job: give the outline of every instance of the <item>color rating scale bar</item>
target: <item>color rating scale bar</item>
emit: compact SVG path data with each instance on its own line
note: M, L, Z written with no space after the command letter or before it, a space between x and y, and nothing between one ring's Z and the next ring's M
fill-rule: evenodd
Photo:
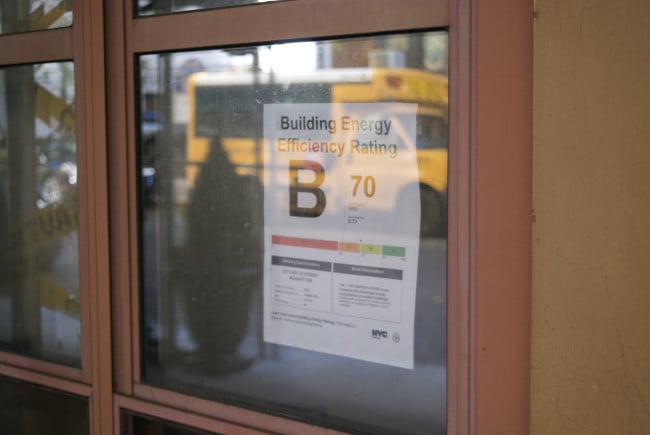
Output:
M306 248L329 250L335 251L373 255L379 255L397 257L405 257L406 247L375 244L370 244L351 242L341 242L326 240L296 237L276 235L272 235L272 243L275 245L281 245Z

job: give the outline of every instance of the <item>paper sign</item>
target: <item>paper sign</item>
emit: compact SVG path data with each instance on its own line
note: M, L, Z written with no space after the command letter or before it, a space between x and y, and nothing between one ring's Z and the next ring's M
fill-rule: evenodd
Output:
M371 103L367 104L266 104L264 108L265 174L264 341L406 368L413 368L413 342L420 221L420 201L418 185L418 169L415 146L417 105L400 103Z

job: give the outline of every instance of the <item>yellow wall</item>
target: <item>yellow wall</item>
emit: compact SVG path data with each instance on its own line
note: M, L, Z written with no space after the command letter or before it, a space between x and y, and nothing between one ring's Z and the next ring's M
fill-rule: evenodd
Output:
M535 435L550 434L650 434L650 0L537 0L537 17L535 21L535 75L534 200L536 221L534 225L531 433Z

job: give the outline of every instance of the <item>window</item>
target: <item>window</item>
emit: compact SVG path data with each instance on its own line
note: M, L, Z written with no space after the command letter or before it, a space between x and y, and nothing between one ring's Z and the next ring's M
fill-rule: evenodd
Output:
M16 432L41 432L41 427L57 426L64 433L88 433L108 424L95 405L104 390L111 398L110 361L110 330L98 324L111 325L100 317L110 314L108 302L98 303L102 297L111 300L108 288L107 209L105 145L106 130L101 125L103 104L99 99L105 86L102 76L93 72L103 70L102 48L94 45L89 24L96 19L89 2L61 1L0 2L0 210L3 253L0 262L0 374L7 378L6 399L10 404L20 404L17 414L1 419L15 424ZM101 372L98 367L102 352L107 352L102 364L108 371ZM24 426L29 416L36 416L39 422ZM56 426L50 410L57 410ZM72 27L73 11L76 25Z
M3 431L14 434L31 433L51 433L71 435L82 435L89 434L89 420L88 403L86 398L43 389L30 384L3 377L0 378L0 421L2 421Z
M134 66L132 108L126 117L136 121L124 148L111 151L116 168L134 162L128 184L113 199L132 211L128 223L139 231L137 245L122 237L122 261L140 266L119 278L132 292L126 299L137 302L131 327L141 332L122 348L139 362L119 387L141 399L156 394L158 405L173 405L192 413L184 404L190 397L217 419L231 405L284 426L310 424L351 431L408 431L445 433L447 409L446 299L447 293L448 40L444 7L439 22L429 14L425 31L411 31L418 6L391 25L392 18L357 32L367 36L341 38L351 30L313 26L296 42L287 37L278 20L336 23L336 5L325 2L273 2L265 4L134 19L132 23ZM269 160L289 158L270 137L282 129L267 120L276 109L299 118L304 110L323 119L380 119L394 127L389 140L378 144L382 131L341 138L355 150L309 155L326 171L326 212L349 217L350 229L338 234L279 224L270 229L271 209L284 207L288 199L276 203L275 195L288 195L292 176L305 183L311 172L277 161L289 178ZM177 24L201 30L187 41L167 37L163 28ZM309 251L290 246L297 238L307 243L338 242L336 251ZM328 264L330 269L319 271L274 263L296 259ZM281 274L309 276L312 285L287 290ZM401 272L403 278L384 278L359 275L355 261L371 273ZM304 139L336 141L340 132L322 131ZM309 194L297 193L296 209L313 207ZM383 155L373 162L366 158L368 140ZM365 239L351 226L354 219L367 222ZM359 328L345 343L336 343L346 328ZM366 11L346 3L361 23ZM399 393L404 406L391 406L390 396ZM315 328L331 332L330 345ZM312 347L305 344L305 333L317 342ZM308 324L303 331L289 327L301 322ZM355 398L355 411L346 402L347 396ZM377 350L390 344L401 351ZM362 198L374 198L363 211ZM251 26L231 25L246 18ZM137 187L137 204L128 188ZM343 186L358 198L351 202ZM277 111L277 122L286 114Z
M53 1L41 0L22 1L18 0L3 0L0 4L0 34L4 34L33 31L67 27L72 26L72 1L68 0L57 0Z
M147 384L351 431L430 433L446 433L446 262L447 134L431 128L433 118L446 129L448 95L446 31L329 40L141 56L139 63L140 103L140 231L143 381ZM307 217L291 215L289 162L306 159L323 168L323 214ZM296 262L314 262L324 267L299 266ZM316 244L339 243L330 250ZM304 208L314 199L305 193ZM382 276L354 271L364 268ZM421 146L437 140L437 148Z
M137 0L137 5L136 16L142 16L192 11L215 8L222 8L274 1L278 0L189 0L178 0L174 2L170 2L165 0Z
M2 135L0 149L0 202L2 253L0 264L0 293L2 312L0 330L0 345L7 350L80 367L81 354L80 299L79 282L77 204L77 170L74 101L74 68L71 62L17 66L0 69L0 114L0 130Z
M153 419L138 415L130 414L126 413L123 417L125 427L122 433L126 435L156 435L162 433L168 435L206 435L207 432L200 431L187 428L180 425L158 419Z

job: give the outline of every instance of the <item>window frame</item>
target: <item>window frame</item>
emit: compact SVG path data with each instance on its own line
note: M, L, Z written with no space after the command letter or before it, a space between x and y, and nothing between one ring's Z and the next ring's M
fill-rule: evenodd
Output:
M91 433L101 433L105 430L113 431L112 413L107 415L106 409L96 405L112 400L112 373L111 356L112 348L110 324L110 291L108 252L108 207L105 106L103 5L101 1L72 0L73 24L69 27L0 35L0 66L66 61L74 61L75 97L75 113L78 177L78 204L79 266L81 341L81 363L79 368L12 353L0 351L0 374L43 387L77 395L88 399Z
M183 410L196 415L209 415L215 418L281 432L289 430L301 433L316 431L317 427L296 421L195 397L145 384L140 375L140 324L138 260L138 239L133 236L139 225L135 189L137 185L135 121L136 117L135 59L137 55L154 52L204 48L208 46L228 47L252 44L431 29L449 27L450 11L446 0L410 0L407 9L401 0L382 0L381 5L374 0L331 0L324 2L317 0L293 0L166 15L133 18L130 9L112 5L109 13L110 29L118 25L125 30L109 39L108 47L126 47L125 62L115 68L126 72L125 80L115 84L120 86L119 101L109 113L109 123L116 123L109 132L125 135L118 140L110 139L111 143L129 144L119 151L114 148L111 157L112 168L129 168L127 175L118 177L111 189L112 200L120 203L119 210L129 210L128 217L115 215L111 217L113 226L133 229L113 235L114 259L120 259L119 273L112 278L119 288L132 290L114 294L114 305L126 308L120 310L120 320L114 319L116 335L120 337L116 373L117 401L126 406L135 404L131 399L150 400L154 396L156 404ZM448 395L454 389L454 397L463 392L456 388L464 384L456 379L464 369L454 346L450 346L448 369ZM457 418L456 403L465 403L466 397L448 404L448 431L455 434L465 417ZM455 327L458 309L448 308L449 339L458 342L460 331ZM458 299L454 292L449 292L449 307L457 307ZM170 33L169 29L181 25L193 32ZM448 288L458 288L455 275L449 275ZM454 243L451 234L459 234L456 224L450 226L450 246ZM450 258L450 271L463 267ZM119 110L125 103L127 108L126 117ZM273 26L265 26L264 22L273 22ZM344 8L347 14L336 14ZM128 309L131 322L126 322ZM237 25L246 21L250 26ZM154 417L165 417L157 412ZM451 216L458 212L450 209Z

